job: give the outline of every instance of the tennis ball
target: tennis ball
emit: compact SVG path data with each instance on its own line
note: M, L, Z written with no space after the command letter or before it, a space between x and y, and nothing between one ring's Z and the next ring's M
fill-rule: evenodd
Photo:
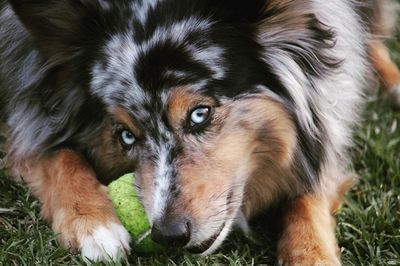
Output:
M133 240L133 247L134 251L144 253L151 253L160 250L160 246L151 240L150 236L151 230L149 222L145 212L136 192L134 185L134 174L127 174L109 184L108 194L116 210L117 215L123 225L129 232Z

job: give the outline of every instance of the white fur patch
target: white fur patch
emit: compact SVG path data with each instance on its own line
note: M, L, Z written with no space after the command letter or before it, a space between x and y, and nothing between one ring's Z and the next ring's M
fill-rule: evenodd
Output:
M251 231L248 222L243 212L243 211L240 210L237 214L236 219L235 217L234 225L236 226L242 231L245 236L249 236L249 235Z
M226 222L224 227L219 235L211 246L211 247L201 254L203 256L208 255L214 252L222 243L229 234L231 230L232 226L234 220L233 219Z
M224 64L223 59L224 49L216 45L201 49L201 48L195 46L190 45L188 48L192 55L192 56L196 61L201 63L205 65L214 73L213 76L214 79L223 79L225 75L225 70L223 66Z
M110 223L106 226L102 225L98 227L94 230L92 235L88 235L80 237L80 246L81 254L83 258L86 262L93 261L107 261L116 260L125 254L130 252L130 237L127 231L122 225L114 223Z
M155 177L156 183L154 187L154 199L152 209L148 211L151 224L156 220L161 218L164 214L170 194L171 186L172 170L175 166L169 162L168 163L168 158L170 151L175 144L173 137L164 126L160 118L157 122L158 128L163 136L165 137L165 140L158 144L152 143L151 146L152 151L158 156L156 163L157 167L156 166Z
M152 221L156 220L157 218L161 218L165 210L169 192L170 190L170 176L168 175L169 167L167 162L168 152L164 145L160 147L159 157L157 163L158 167L156 172L157 186L155 186L154 200L153 209Z
M137 17L142 25L145 25L147 18L148 13L150 10L155 8L159 1L157 0L147 0L145 1L132 1L132 8L134 11Z

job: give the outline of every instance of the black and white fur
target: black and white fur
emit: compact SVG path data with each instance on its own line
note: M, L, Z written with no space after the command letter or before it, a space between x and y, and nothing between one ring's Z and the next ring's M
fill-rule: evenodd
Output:
M0 98L2 110L9 129L9 163L17 168L33 157L40 157L59 149L69 148L83 154L94 168L100 181L106 184L131 168L104 169L93 141L109 122L111 110L116 107L123 108L143 124L148 136L143 151L129 151L127 156L140 165L140 161L150 158L156 166L154 178L158 180L152 201L145 201L144 206L152 223L163 215L167 207L168 198L173 197L174 178L178 162L174 159L180 152L180 143L165 120L166 100L172 87L189 85L194 92L209 96L219 104L238 98L265 95L285 107L296 127L298 139L293 155L293 163L300 185L292 192L297 195L312 191L335 194L337 190L328 188L343 182L348 163L347 149L351 146L352 131L358 120L363 100L363 92L372 73L367 47L374 36L370 25L363 16L377 5L377 0L360 1L356 0L292 0L273 1L263 0L246 1L140 0L117 0L45 1L14 0L7 2L3 0L0 4ZM194 231L188 246L198 244L210 237L221 224L216 219ZM238 203L233 213L225 219L225 227L212 245L203 254L208 254L217 248L229 232L236 217L242 215ZM92 239L83 243L81 248L85 256L99 259L101 251L96 249ZM109 241L108 233L100 236L96 241ZM241 180L242 186L238 192L243 194L245 179ZM243 175L248 175L247 170L243 168Z

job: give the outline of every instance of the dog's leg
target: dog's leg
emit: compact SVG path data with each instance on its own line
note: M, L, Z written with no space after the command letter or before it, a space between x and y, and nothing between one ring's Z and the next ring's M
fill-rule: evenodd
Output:
M280 265L341 265L340 260L340 255L335 235L335 221L331 211L332 205L326 198L318 196L314 194L310 194L294 199L288 206L284 213L283 220L283 228L282 235L278 243L278 257Z
M116 259L118 255L123 255L124 252L129 252L129 244L130 238L127 232L120 223L108 198L104 187L97 180L94 172L82 157L70 150L62 150L30 164L29 170L23 174L25 180L42 203L42 216L51 223L53 231L58 235L59 243L65 247L80 250L84 259L88 259L96 261Z
M382 41L373 41L370 46L370 53L373 64L381 80L383 89L388 93L390 98L392 102L396 107L400 107L400 71L397 66L392 60L389 53L388 49Z

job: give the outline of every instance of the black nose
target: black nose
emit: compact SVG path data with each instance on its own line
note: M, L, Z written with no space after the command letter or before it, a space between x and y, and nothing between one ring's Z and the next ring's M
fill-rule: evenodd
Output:
M151 237L153 241L165 246L172 247L183 247L189 242L190 238L190 225L187 219L180 220L174 219L169 219L167 220L159 220L155 222L152 227Z

